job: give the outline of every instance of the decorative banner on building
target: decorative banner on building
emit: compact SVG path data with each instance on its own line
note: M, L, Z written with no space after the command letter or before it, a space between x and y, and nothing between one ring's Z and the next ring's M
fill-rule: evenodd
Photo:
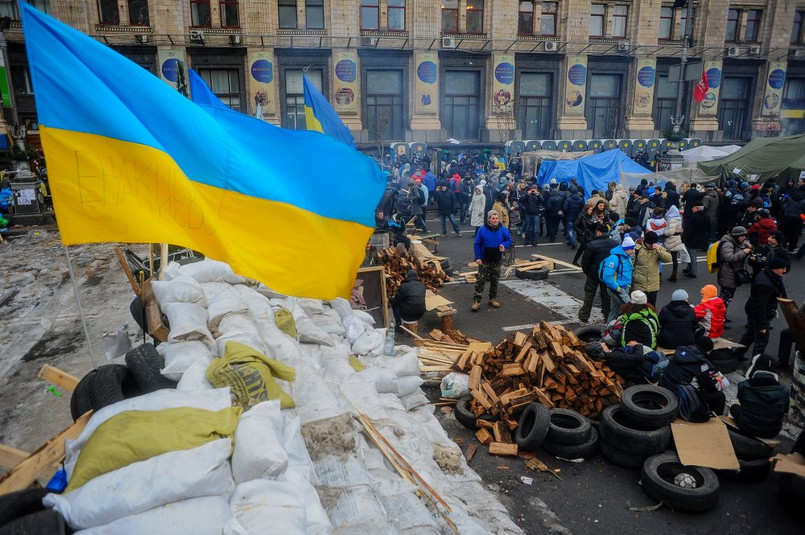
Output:
M721 61L711 61L704 61L704 68L708 82L709 88L703 100L699 105L699 116L715 116L718 109L718 101L722 79Z
M787 62L770 62L769 68L761 114L766 116L775 115L779 115L782 97L782 91L784 86L786 75Z
M0 99L1 97L3 107L11 107L11 101L10 86L8 80L8 72L4 61L3 54L0 54ZM2 136L2 132L0 132L0 136Z
M253 116L267 121L276 117L277 113L277 104L275 98L275 64L273 50L261 50L257 51L250 51L248 55L248 87L249 101L248 108Z
M639 115L650 116L652 112L653 98L655 90L656 78L656 58L647 58L645 59L639 59L636 64L636 74L634 100L634 114Z
M584 115L584 101L586 89L587 67L587 56L581 56L575 57L571 56L567 58L567 79L565 95L565 101L566 105L565 110L567 115Z
M416 65L415 94L414 96L415 100L414 107L415 113L419 114L436 115L438 111L438 85L439 61L437 53L417 53L415 57Z
M187 69L184 50L179 50L171 48L158 48L157 54L159 75L161 79L187 96Z
M513 112L514 86L515 60L514 55L505 55L493 54L494 74L492 82L492 115L508 115Z
M357 51L351 51L338 52L334 53L333 70L334 89L333 98L331 103L336 112L343 113L354 114L358 112L357 91L358 93L358 64Z

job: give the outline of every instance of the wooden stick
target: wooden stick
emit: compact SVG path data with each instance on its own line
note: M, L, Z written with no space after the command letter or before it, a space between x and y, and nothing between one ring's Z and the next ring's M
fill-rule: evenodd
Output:
M59 387L72 393L80 380L76 377L58 368L48 364L44 364L41 368L38 374L38 377Z
M92 415L92 411L88 411L71 425L55 435L51 438L35 452L26 458L0 479L0 495L6 494L24 489L34 482L38 474L51 467L62 460L65 455L65 439L76 439L83 430Z
M120 247L116 245L115 250L118 260L126 275L135 294L139 297L141 294L141 289L130 269L123 253Z
M401 329L416 339L418 339L422 340L423 338L416 333L413 332L401 324L399 327Z
M531 257L537 257L554 262L554 263L574 270L581 271L581 267L573 265L573 264L560 260L540 254L538 255L536 254Z
M160 266L158 280L163 280L164 271L166 266L168 262L168 255L169 247L167 243L161 243L160 248Z
M0 444L0 466L9 469L15 468L18 464L30 456L30 453L13 447L2 444Z
M149 278L154 278L154 255L153 244L149 242Z

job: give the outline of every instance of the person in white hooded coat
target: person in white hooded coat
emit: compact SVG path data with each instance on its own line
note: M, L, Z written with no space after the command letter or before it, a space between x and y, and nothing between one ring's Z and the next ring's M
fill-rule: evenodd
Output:
M664 247L672 255L672 272L668 280L671 282L677 282L678 261L679 253L683 248L682 237L682 219L677 207L672 204L664 216L667 222L664 235Z
M610 211L618 213L621 219L625 219L628 200L628 195L624 188L621 184L617 184L613 193L612 198L609 202Z
M475 229L476 235L479 228L484 225L485 219L485 214L486 198L482 191L482 187L479 183L474 189L469 208L470 212L470 223Z

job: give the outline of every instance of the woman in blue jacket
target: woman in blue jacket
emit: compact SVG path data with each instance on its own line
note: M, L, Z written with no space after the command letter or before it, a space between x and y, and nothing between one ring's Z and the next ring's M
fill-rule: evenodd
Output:
M489 279L489 305L495 308L499 308L500 304L497 298L497 292L500 273L501 260L504 251L512 246L511 236L508 229L500 223L500 215L495 209L487 212L487 220L483 227L480 227L475 237L474 246L475 259L478 266L477 278L471 311L476 311L480 310L480 303L487 278Z

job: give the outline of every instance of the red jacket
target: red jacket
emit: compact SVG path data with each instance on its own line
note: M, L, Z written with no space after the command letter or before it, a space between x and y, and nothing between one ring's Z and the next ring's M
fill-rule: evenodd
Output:
M777 230L777 226L775 222L772 218L768 217L766 218L761 218L749 227L748 234L757 234L757 241L756 245L766 245L769 235L773 232Z
M723 301L720 297L714 297L694 307L695 315L699 322L708 332L708 337L713 338L718 338L723 336L726 313L726 308Z

